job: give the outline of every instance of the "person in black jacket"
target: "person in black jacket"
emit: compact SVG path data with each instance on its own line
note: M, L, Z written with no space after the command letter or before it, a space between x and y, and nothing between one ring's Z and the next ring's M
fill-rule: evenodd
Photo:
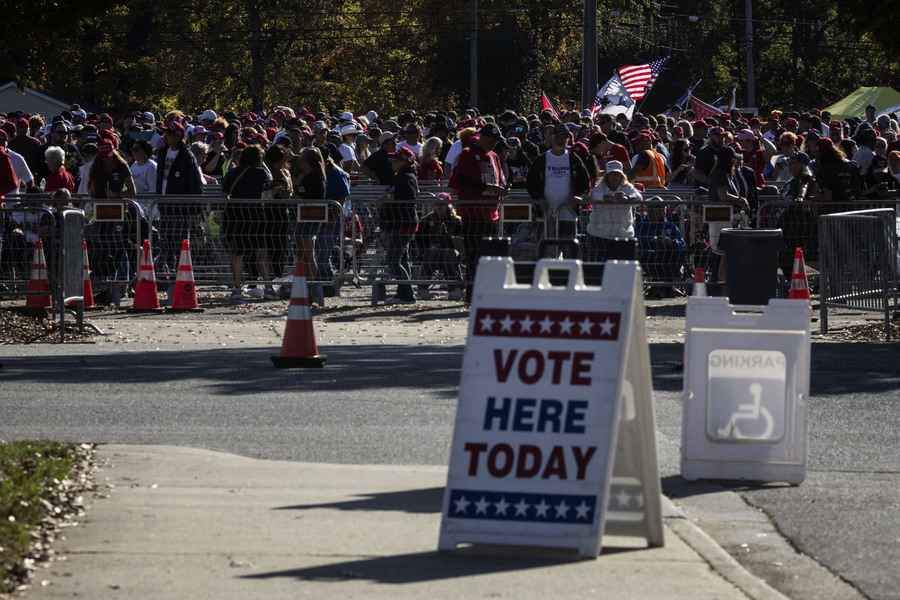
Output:
M165 129L164 143L157 153L156 193L160 195L200 195L202 191L202 176L196 160L184 141L185 128L179 121L171 121ZM166 264L173 280L170 291L174 288L174 280L182 240L187 239L193 224L201 218L203 207L199 204L160 202L158 206L160 218L159 234L160 238L160 271Z
M419 193L416 158L410 149L403 147L390 155L394 168L394 183L393 198L383 203L379 210L379 216L388 271L395 280L410 280L412 276L409 253L409 247L417 228L418 220L415 201ZM388 299L386 303L415 303L415 298L412 286L408 284L398 284L395 298Z
M548 229L548 236L570 239L575 237L578 211L576 196L581 196L590 190L590 181L588 173L581 158L568 147L571 141L571 136L567 127L558 123L554 128L551 138L551 148L533 162L528 172L527 189L533 200L543 200L545 218L555 221L558 226Z

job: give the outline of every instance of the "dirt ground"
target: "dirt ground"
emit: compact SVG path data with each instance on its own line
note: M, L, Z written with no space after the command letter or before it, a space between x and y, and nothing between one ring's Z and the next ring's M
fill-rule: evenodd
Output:
M108 308L86 313L86 319L104 333L76 341L100 344L136 345L141 347L182 345L260 346L281 344L287 309L287 301L255 301L235 306L228 304L226 291L206 291L201 293L200 301L205 310L201 313L163 314L132 314ZM438 299L421 301L414 305L371 306L368 288L359 289L344 287L339 298L328 298L324 309L314 309L314 323L318 343L322 345L387 344L429 345L438 344L457 345L465 342L468 312L459 301L446 301L446 294L438 293ZM838 311L830 312L831 330L827 336L818 336L818 311L812 311L811 316L813 336L818 341L869 341L882 334L882 323L877 315ZM646 301L649 342L675 342L683 340L686 298ZM34 340L40 342L54 342L54 336ZM4 327L12 327L9 321L4 321ZM17 343L6 339L5 343Z

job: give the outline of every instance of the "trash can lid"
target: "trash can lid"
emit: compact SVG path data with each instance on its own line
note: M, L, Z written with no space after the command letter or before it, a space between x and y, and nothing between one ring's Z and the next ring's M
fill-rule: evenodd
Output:
M751 229L725 228L720 231L720 236L732 237L765 238L783 238L783 233L781 229Z

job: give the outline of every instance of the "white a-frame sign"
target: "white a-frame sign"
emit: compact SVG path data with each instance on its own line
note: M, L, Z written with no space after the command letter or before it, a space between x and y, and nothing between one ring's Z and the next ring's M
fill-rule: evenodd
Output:
M580 260L541 260L536 267L533 285L516 284L511 258L483 258L479 264L473 296L446 491L444 497L439 549L450 550L463 543L574 548L583 556L598 556L603 533L643 537L650 546L663 546L660 489L655 446L655 421L640 268L636 262L607 262L601 287L584 286ZM553 287L548 279L550 269L569 271L567 287Z

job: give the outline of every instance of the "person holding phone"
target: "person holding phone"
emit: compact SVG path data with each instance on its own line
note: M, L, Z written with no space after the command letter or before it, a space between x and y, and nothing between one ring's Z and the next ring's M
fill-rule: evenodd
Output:
M587 230L587 260L601 262L606 260L607 250L612 241L618 239L631 239L635 237L633 206L625 202L641 202L642 195L628 180L621 161L609 161L606 165L606 171L590 194L592 210Z

